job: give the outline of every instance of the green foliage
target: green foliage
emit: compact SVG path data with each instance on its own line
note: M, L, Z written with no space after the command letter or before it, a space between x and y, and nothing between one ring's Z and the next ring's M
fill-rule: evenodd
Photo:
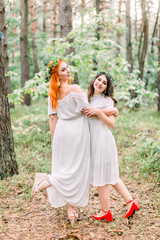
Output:
M158 82L158 77L159 65L157 61L157 55L159 54L152 53L154 54L150 54L148 58L148 62L146 62L144 70L144 76L145 88L151 90L151 91L155 91L157 90Z
M25 85L23 89L15 89L12 93L8 95L9 101L10 103L23 102L23 93L27 94L28 93L31 95L32 99L32 100L39 99L49 96L48 95L49 84L47 80L46 82L45 80L47 76L45 71L42 71L38 73L32 78L34 79L28 80L25 84Z
M144 103L147 104L147 103L151 104L151 103L153 104L155 97L159 95L153 92L145 90L145 81L144 83L141 79L137 78L139 71L134 69L132 73L128 73L127 78L122 82L121 83L120 91L118 93L118 99L121 100L125 100L125 106L126 104L129 108L134 109L144 104Z
M24 88L23 88L25 93L27 93L31 94L33 100L43 98L48 96L49 83L50 82L46 81L47 74L46 76L47 72L43 71L40 72L36 74L35 74L34 78L26 82Z
M21 106L16 104L16 108L11 110L12 122L12 127L14 136L15 148L17 157L17 161L19 166L20 171L26 172L26 174L36 171L41 171L50 172L50 168L51 160L48 161L48 159L51 159L51 149L50 134L48 121L47 108L47 103L48 103L47 99L44 101L39 100L39 103L34 102L34 105L29 108L25 106Z
M136 177L135 170L139 177L149 179L153 182L158 179L159 170L160 148L159 149L160 143L159 120L159 114L152 110L142 109L144 110L134 112L123 108L120 102L119 110L120 108L120 115L116 120L116 126L113 132L116 139L120 161L120 170L124 173L127 171L132 176ZM51 161L51 148L50 135L47 112L47 99L40 99L39 101L28 107L26 106L22 106L18 103L11 111L13 133L14 133L15 148L20 171L25 175L37 171L50 173ZM149 127L152 121L152 129Z
M160 179L159 178L160 166L159 168L160 162L160 137L159 124L160 114L154 110L152 105L150 110L142 108L140 111L128 111L121 106L120 107L120 115L116 121L116 126L114 132L117 140L117 144L122 154L120 154L122 159L121 168L120 167L121 172L125 173L126 171L129 172L131 177L139 177L139 179L146 178L152 181L157 183ZM150 127L152 123L152 128Z
M144 136L143 136L139 139L138 144L141 144L141 146L138 151L138 157L140 161L140 170L142 174L146 177L151 174L155 176L156 176L157 180L159 180L160 182L160 175L159 177L160 169L160 132L157 132L156 137L156 141L152 138L147 138Z
M135 69L132 74L128 71L129 64L123 57L124 49L119 46L116 42L117 37L117 33L125 33L127 30L123 24L118 24L118 15L114 12L109 12L109 17L102 14L96 15L95 11L88 11L89 20L86 21L79 26L74 28L66 38L53 38L47 41L46 33L42 32L36 33L36 42L40 72L34 76L32 45L32 39L30 31L29 34L29 59L31 68L30 73L31 79L27 81L23 90L16 90L9 97L10 102L23 101L22 92L30 93L33 99L39 98L47 95L48 92L45 74L43 74L49 61L53 58L66 58L67 63L71 63L72 79L73 81L75 71L78 75L79 83L83 89L87 88L89 83L98 72L102 72L104 71L108 73L112 76L114 82L116 98L124 102L126 106L132 109L138 108L148 100L150 103L154 101L157 96L155 93L148 91L146 85L152 86L149 90L155 90L155 75L158 73L151 67L148 71L150 75L152 72L152 77L144 83L141 79L138 78L139 71ZM10 58L14 62L10 64L10 68L13 73L11 79L13 89L16 89L20 87L20 65L16 63L20 62L20 53L19 46L16 50L16 54L15 59L12 59L12 54L13 46L9 51ZM10 45L14 46L15 40L17 43L17 34L12 32L15 27L20 28L18 14L16 20L14 16L8 19L9 29L8 33ZM103 30L99 32L99 38L98 40L96 31L102 22L107 30L105 34ZM70 54L66 54L70 49L75 49ZM16 15L18 12L19 6L16 9ZM150 62L149 65L152 66Z
M64 57L66 49L73 48L74 52L66 56L71 64L73 61L76 66L72 67L72 71L77 72L80 85L84 88L87 88L89 83L98 72L107 72L111 75L114 80L114 84L116 88L116 97L120 100L125 102L125 105L132 109L136 108L143 104L146 99L154 100L157 94L150 92L145 89L145 84L142 80L138 78L139 71L134 69L133 73L129 73L128 65L129 66L127 61L123 59L122 55L118 54L118 48L120 48L117 43L113 40L118 31L126 31L126 28L121 25L116 25L116 20L111 17L110 19L105 19L103 15L94 16L92 12L92 22L86 23L75 29L69 34L68 38L64 39L53 39L47 48L49 55L56 57ZM108 32L98 40L95 35L95 30L98 26L98 24L104 19Z
M16 89L10 94L8 94L8 99L11 104L13 104L19 102L23 102L23 97L22 99L23 94L23 90L21 89Z

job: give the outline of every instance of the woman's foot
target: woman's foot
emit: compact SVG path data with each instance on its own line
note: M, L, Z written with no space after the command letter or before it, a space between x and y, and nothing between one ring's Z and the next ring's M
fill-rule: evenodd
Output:
M74 226L75 219L79 218L78 217L78 213L74 210L68 210L68 218L72 226L73 224Z
M125 218L129 218L133 216L135 212L136 211L137 211L141 208L139 204L133 199L128 202L127 203L128 211L125 217Z
M107 219L105 220L108 222L112 221L112 215L110 210L106 211L105 210L101 210L100 213L92 215L93 218L97 220Z
M35 178L34 184L32 190L32 195L35 196L38 192L43 190L51 186L50 182L49 181L48 175L45 173L36 173Z

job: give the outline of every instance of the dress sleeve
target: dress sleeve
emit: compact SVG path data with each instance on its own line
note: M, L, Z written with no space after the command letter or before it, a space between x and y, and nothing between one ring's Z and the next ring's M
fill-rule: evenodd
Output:
M76 112L81 112L82 109L88 107L89 105L87 95L84 93L75 93L74 96L75 94L76 108Z
M109 97L108 97L104 99L104 106L102 107L107 108L114 108L114 101Z
M50 97L48 97L48 115L53 115L58 113L53 109L52 108L52 104L50 100Z

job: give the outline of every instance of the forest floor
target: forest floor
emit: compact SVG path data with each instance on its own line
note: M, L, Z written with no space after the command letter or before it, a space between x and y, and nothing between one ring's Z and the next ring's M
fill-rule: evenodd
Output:
M90 216L100 209L99 201L96 189L92 187L90 193L90 197L88 206L84 208L78 208L79 218L72 227L67 218L67 207L53 209L48 202L46 191L39 193L34 199L31 195L31 190L34 179L34 175L36 171L49 171L50 167L51 150L49 145L44 143L45 139L44 132L37 129L43 130L49 127L45 117L39 116L39 109L41 109L41 114L44 116L46 104L29 108L24 110L14 110L12 113L13 131L18 132L14 134L17 159L19 167L19 175L7 178L0 182L0 240L57 240L61 239L100 240L115 239L132 240L136 239L151 240L160 239L159 209L159 186L154 177L151 173L145 177L140 174L140 168L135 158L138 147L133 141L137 141L135 137L140 130L149 129L151 118L147 121L149 114L153 115L154 121L152 124L153 129L148 133L150 137L154 137L159 128L159 114L152 112L144 112L141 117L139 112L132 113L128 111L120 113L124 116L118 118L116 126L118 130L113 133L118 136L117 142L119 157L121 178L126 184L134 198L138 201L141 206L140 211L136 212L133 218L129 221L124 218L127 208L122 198L111 187L111 211L113 215L113 221L108 224L105 220L97 221ZM36 138L29 135L31 131L26 135L26 129L31 127L34 132L34 126L37 126L36 130L41 135ZM42 145L38 146L39 139L43 137ZM130 115L130 119L125 121L123 128L121 124L125 118L127 120ZM24 119L24 111L28 117ZM34 112L34 121L31 120ZM46 122L46 126L44 128L44 122ZM25 133L23 137L22 131ZM26 128L22 125L25 124ZM46 138L48 138L49 132Z

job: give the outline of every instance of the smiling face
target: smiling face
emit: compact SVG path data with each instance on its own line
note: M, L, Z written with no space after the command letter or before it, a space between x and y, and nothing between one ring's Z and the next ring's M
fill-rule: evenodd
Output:
M98 76L95 80L93 84L94 90L94 94L97 94L95 95L100 94L103 92L107 89L107 79L105 75L102 75Z
M65 62L62 62L59 67L58 72L59 80L64 82L70 80L71 78L71 74L70 70L68 66Z

